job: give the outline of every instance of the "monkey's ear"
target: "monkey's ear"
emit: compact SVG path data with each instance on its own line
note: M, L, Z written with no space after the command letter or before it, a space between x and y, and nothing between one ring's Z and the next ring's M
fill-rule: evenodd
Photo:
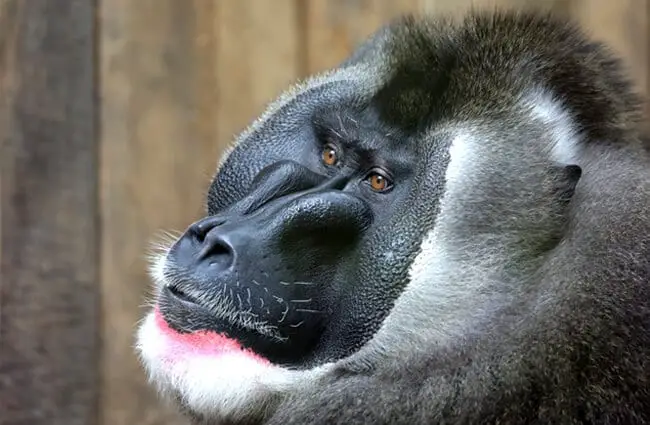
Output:
M553 177L552 182L553 180L552 190L555 195L557 200L561 202L568 202L574 195L576 186L582 175L582 170L580 166L576 165L568 165L564 166L551 166L551 174Z

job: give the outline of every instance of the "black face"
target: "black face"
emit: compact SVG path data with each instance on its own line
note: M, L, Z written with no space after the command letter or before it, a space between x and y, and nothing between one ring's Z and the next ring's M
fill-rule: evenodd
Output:
M208 216L190 226L169 252L164 272L170 284L163 289L159 305L162 313L171 326L181 331L208 329L224 333L275 363L304 367L340 358L357 350L376 330L406 283L408 266L415 255L425 229L431 225L421 220L434 214L423 214L415 200L421 196L414 188L417 149L398 128L386 128L376 105L340 104L330 107L317 102L324 89L317 89L292 101L239 144L213 181L208 198ZM444 167L432 167L436 182ZM433 193L441 189L432 184L428 189Z

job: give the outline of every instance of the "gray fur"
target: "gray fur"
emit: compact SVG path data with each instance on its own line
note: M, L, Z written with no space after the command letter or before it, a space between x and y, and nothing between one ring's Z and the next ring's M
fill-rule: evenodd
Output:
M406 17L382 29L336 70L296 88L246 131L221 167L246 160L245 146L280 143L300 127L294 123L315 102L332 104L351 93L358 104L375 100L382 127L395 132L417 156L407 204L392 223L408 230L378 240L372 259L397 257L405 268L380 271L391 278L397 295L380 302L390 303L387 315L353 353L343 357L323 356L320 371L288 388L269 390L265 414L244 423L286 424L575 423L629 424L650 422L650 144L641 131L642 118L637 98L616 62L603 47L588 40L574 25L536 14L470 14L461 22ZM227 188L228 174L217 173L210 197L216 211L241 197ZM256 164L241 185L248 186L263 164ZM350 115L340 130L353 129L355 117ZM299 108L284 116L288 104L298 102ZM214 418L204 418L206 423L222 423Z

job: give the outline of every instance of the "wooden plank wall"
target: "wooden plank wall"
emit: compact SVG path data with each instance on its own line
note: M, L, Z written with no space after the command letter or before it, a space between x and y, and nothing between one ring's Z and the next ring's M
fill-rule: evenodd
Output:
M2 255L0 265L0 423L8 425L48 424L57 425L93 425L97 416L100 371L98 259L99 226L97 197L98 141L96 134L96 88L93 34L95 25L93 0L72 0L59 3L17 0L0 2L0 243Z
M296 79L337 64L360 41L388 19L404 12L461 12L471 6L487 7L531 5L578 18L595 36L610 43L625 59L642 93L649 93L648 0L181 0L1 0L0 5L0 139L2 143L0 186L0 252L2 256L0 280L0 424L168 425L183 422L170 408L161 405L151 390L133 352L133 333L144 309L149 283L146 273L146 254L162 230L180 230L203 213L203 196L220 153L232 139L281 90Z

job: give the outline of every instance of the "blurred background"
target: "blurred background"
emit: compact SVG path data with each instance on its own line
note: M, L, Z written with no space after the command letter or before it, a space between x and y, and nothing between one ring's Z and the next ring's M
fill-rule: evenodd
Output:
M99 425L184 424L149 388L133 350L135 328L144 311L149 281L146 272L146 254L162 230L181 230L202 215L207 186L223 149L288 83L337 64L366 36L392 17L404 12L433 13L446 12L461 13L473 4L481 8L498 6L537 7L577 18L597 39L608 42L624 59L640 91L647 96L649 80L649 9L647 0L505 0L499 1L431 0L0 0L0 257L0 424Z

